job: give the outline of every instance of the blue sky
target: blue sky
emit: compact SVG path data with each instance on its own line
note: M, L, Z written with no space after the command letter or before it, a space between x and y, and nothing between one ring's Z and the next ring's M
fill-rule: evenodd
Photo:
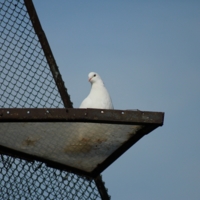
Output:
M148 111L160 111L165 112L165 120L164 125L143 138L102 173L108 192L114 200L128 199L157 200L164 199L178 200L199 199L200 193L200 130L199 125L200 109L200 1L195 0L187 1L132 1L128 0L100 1L89 0L85 1L55 1L51 0L47 1L33 0L41 23L49 42L64 81L75 107L79 107L83 99L88 95L90 88L87 78L89 72L94 71L100 74L112 98L115 109L138 109Z

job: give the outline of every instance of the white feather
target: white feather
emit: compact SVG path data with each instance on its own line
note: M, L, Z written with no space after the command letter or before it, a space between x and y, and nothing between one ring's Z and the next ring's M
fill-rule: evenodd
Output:
M80 108L89 108L106 109L114 109L112 102L112 101L108 92L101 78L98 74L94 72L90 72L88 75L89 81L91 84L91 90L89 94L83 101L80 106Z

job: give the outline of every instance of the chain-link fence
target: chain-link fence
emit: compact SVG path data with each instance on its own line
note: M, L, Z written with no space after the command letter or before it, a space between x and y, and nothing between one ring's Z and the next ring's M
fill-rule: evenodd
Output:
M25 200L30 199L40 200L47 199L58 200L56 199L65 200L71 199L89 200L89 199L93 200L100 199L99 193L93 181L88 181L86 178L80 177L74 174L63 171L58 170L48 167L44 164L39 162L29 162L16 158L9 157L5 155L1 155L0 160L0 171L1 169L0 178L0 199L5 200L10 199L14 200L15 199Z
M0 108L64 108L70 100L65 88L58 70L52 55L48 58L44 49L47 45L46 51L51 52L46 41L45 35L38 34L34 23L37 19L32 20L30 12L34 12L34 8L31 0L0 0ZM9 199L57 199L84 200L103 199L102 195L96 180L84 178L74 174L49 167L43 163L38 161L31 162L18 158L6 155L5 152L0 154L0 199L4 200ZM42 43L40 37L43 37L45 43ZM98 179L98 183L102 184L102 180ZM72 104L68 103L69 107ZM65 96L69 99L63 98Z
M34 31L25 6L23 1L3 1L0 5L0 60L1 64L0 73L0 81L1 87L0 94L1 98L0 107L25 107L29 108L34 107L63 107L63 104L54 80L38 38Z

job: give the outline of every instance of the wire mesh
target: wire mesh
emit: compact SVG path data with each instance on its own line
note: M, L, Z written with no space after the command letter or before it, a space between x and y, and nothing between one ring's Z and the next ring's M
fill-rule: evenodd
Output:
M0 0L0 98L0 108L65 108L46 58L37 35L34 30L30 18L23 0ZM77 175L49 167L43 163L38 161L30 162L19 158L15 158L1 153L0 158L0 199L48 199L93 200L102 199L94 180L85 178Z
M0 199L6 200L7 199L38 199L42 200L45 199L49 199L56 200L54 199L71 200L85 200L89 199L94 200L99 199L98 191L94 183L85 179L87 178L80 177L74 174L47 167L45 164L38 162L29 162L16 158L15 159L1 154L0 161L0 166L1 170L0 177L1 190L0 195Z
M63 103L48 65L46 58L42 49L38 38L34 31L25 6L23 1L16 1L8 0L0 3L0 74L0 97L1 95L0 107L25 107L29 108L34 107L63 107Z

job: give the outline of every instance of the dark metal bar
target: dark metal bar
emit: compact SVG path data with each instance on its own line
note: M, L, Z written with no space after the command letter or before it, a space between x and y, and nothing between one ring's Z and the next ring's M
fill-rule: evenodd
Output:
M149 133L158 127L158 126L153 125L149 125L140 130L130 139L126 142L114 152L102 163L98 165L98 167L93 170L92 175L92 176L96 177L97 176L104 170L109 166L116 160L132 146L137 142L145 135Z
M33 0L24 0L26 7L32 23L36 33L38 37L42 47L48 63L54 79L58 88L60 94L65 107L66 108L71 108L73 107L70 98L69 94L67 93L67 89L66 89L57 65L53 55L49 44L45 34L43 30L38 17L32 1Z
M138 125L153 125L162 126L164 118L164 113L160 112L132 111L120 110L114 110L92 109L45 109L41 108L41 109L36 108L28 109L13 108L9 109L0 109L0 122L48 122L52 121L57 122L82 122L105 123L129 124Z
M99 192L101 196L102 200L110 200L110 195L109 197L108 193L107 189L106 189L103 181L101 175L98 176L94 179Z

